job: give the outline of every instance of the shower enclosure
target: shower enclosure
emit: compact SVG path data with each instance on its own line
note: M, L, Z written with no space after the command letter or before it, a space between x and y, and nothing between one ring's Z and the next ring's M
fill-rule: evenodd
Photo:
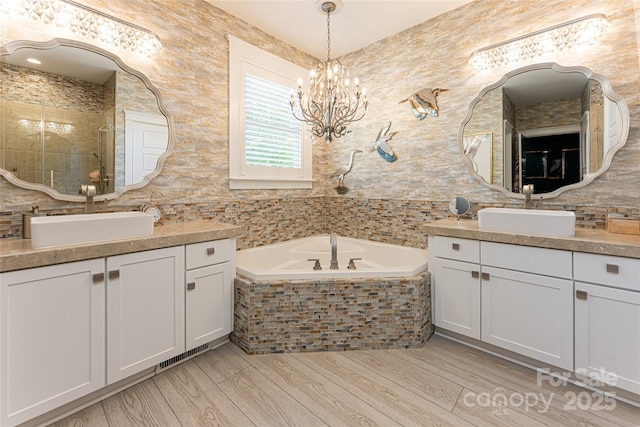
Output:
M77 191L81 184L95 184L100 194L113 191L113 167L115 150L114 145L113 110L102 113L69 110L48 105L46 100L42 99L34 103L9 100L0 100L4 121L1 125L0 140L0 167L12 172L20 179L49 186L64 194L72 194Z
M2 79L6 84L0 94L0 166L22 180L51 187L63 194L76 194L81 184L94 184L100 194L113 192L115 144L115 71L101 84L29 69L11 64L0 64Z

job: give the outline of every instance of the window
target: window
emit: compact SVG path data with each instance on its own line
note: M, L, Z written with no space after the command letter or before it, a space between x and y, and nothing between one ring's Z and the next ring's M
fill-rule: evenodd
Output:
M303 68L240 40L229 36L230 65L229 77L230 93L230 138L229 143L230 189L311 188L312 182L311 169L311 152L310 141L305 141L303 124L294 118L291 112L290 103L292 90L297 90L297 79L309 73Z

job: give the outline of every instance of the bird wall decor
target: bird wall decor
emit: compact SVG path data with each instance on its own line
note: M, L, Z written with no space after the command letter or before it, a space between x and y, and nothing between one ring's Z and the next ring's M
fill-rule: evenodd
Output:
M362 150L355 150L350 153L349 163L345 165L340 166L335 172L329 175L330 178L338 177L338 185L336 189L341 195L349 191L344 185L344 178L352 169L354 165L354 159L356 154L362 152Z
M436 88L437 89L425 88L400 101L399 103L409 102L411 106L414 116L420 120L422 120L427 117L437 117L439 109L437 103L437 97L441 92L448 91L448 89Z
M394 152L388 143L398 131L389 132L391 125L391 121L387 121L382 127L379 132L373 145L370 152L377 151L382 158L388 162L393 162L397 160L397 158Z

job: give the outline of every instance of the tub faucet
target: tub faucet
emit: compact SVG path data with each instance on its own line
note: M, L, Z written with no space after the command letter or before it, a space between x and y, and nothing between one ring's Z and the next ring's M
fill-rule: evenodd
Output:
M337 258L337 238L335 233L331 233L330 237L331 249L331 259L330 268L331 270L335 270L339 269Z

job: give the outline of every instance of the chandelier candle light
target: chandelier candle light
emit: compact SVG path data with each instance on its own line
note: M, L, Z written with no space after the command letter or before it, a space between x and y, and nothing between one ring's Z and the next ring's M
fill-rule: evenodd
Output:
M334 138L339 138L347 133L347 125L364 118L368 104L364 88L360 89L357 77L350 82L348 69L337 60L331 60L330 53L330 14L336 10L336 3L331 1L321 3L321 10L327 14L327 62L321 61L310 73L309 78L308 93L304 93L302 79L298 79L297 104L296 95L292 93L290 104L295 118L310 125L312 134L316 137L324 137L326 143L332 142Z

